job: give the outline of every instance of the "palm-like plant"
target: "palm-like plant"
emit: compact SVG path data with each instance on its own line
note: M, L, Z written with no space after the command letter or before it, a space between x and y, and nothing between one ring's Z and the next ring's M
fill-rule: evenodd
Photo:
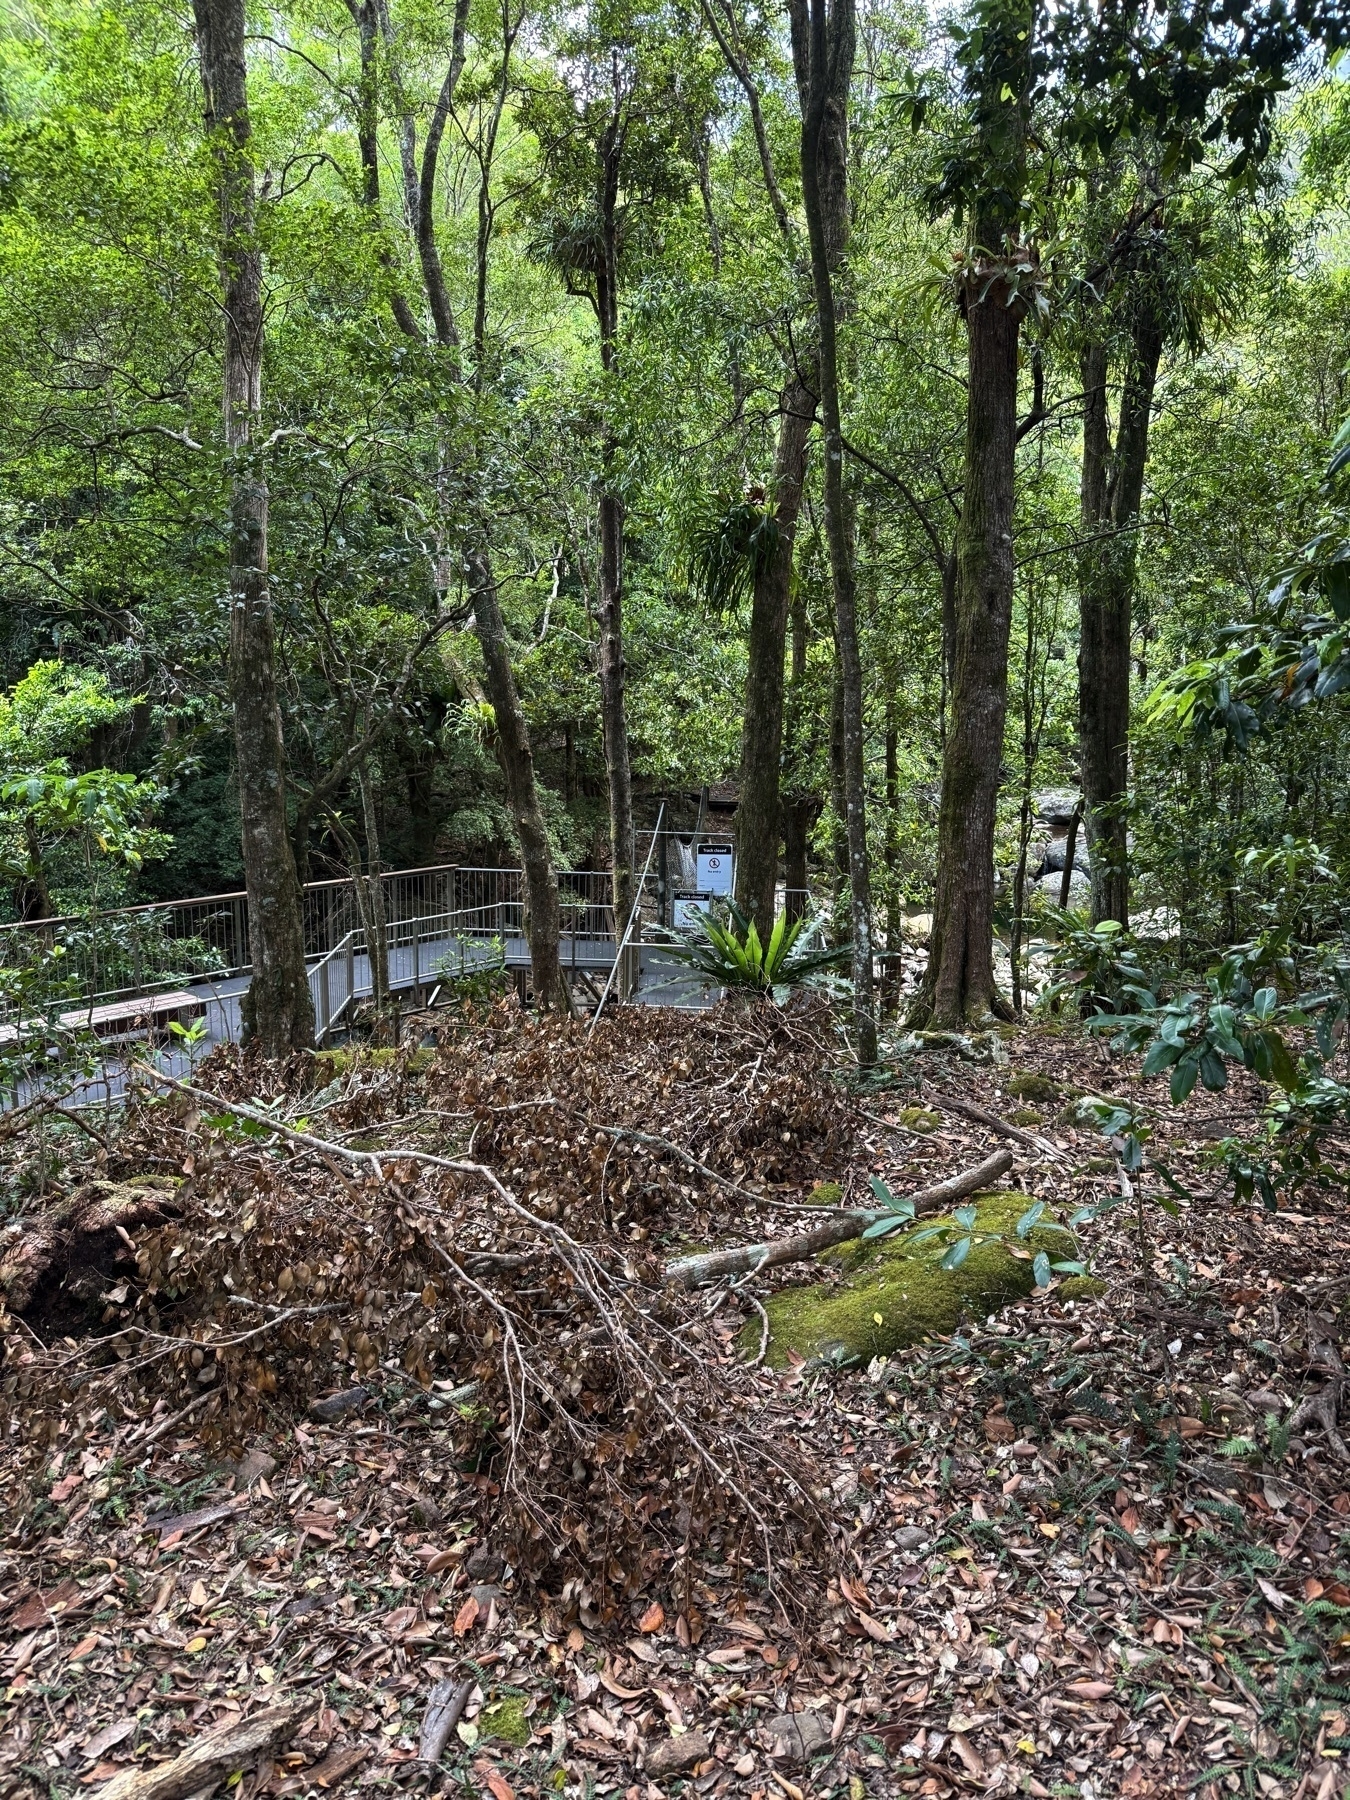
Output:
M706 913L699 915L697 931L687 933L669 953L722 987L746 990L782 1000L792 988L847 959L848 946L826 947L815 942L816 924L801 917L789 920L785 912L777 915L767 941L761 940L756 923L729 901L727 923Z

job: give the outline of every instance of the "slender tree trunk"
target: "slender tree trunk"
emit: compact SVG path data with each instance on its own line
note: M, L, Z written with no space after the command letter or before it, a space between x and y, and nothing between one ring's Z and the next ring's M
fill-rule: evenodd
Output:
M457 349L459 338L438 252L434 216L435 187L439 155L456 88L465 60L465 39L469 0L455 0L450 61L433 111L424 145L418 192L416 223L417 249L437 344Z
M626 673L623 626L623 571L624 503L613 476L617 447L611 433L606 432L599 504L600 552L598 608L599 641L599 678L604 748L609 788L612 885L616 940L624 934L634 901L635 855L630 758L626 717ZM617 106L599 145L599 172L602 255L596 277L596 310L599 327L602 366L607 379L617 372L619 307L618 272L618 223L619 181L625 129L623 108Z
M495 580L485 550L470 553L467 574L474 605L475 626L484 657L487 691L494 710L497 748L507 785L512 814L521 853L526 899L526 933L529 945L535 1004L542 1010L572 1011L571 993L560 965L559 946L561 925L558 888L536 784L530 739L512 668Z
M623 548L624 506L619 494L607 485L601 492L599 504L600 554L598 621L599 629L599 680L604 750L608 781L613 902L616 938L624 932L634 899L635 849L632 803L631 769L626 720L626 673L623 622Z
M819 797L802 786L802 766L811 752L812 733L806 716L806 679L809 627L804 593L799 590L791 599L792 644L788 718L787 795L783 802L784 872L787 916L791 919L805 914L808 883L808 844L810 828L819 812Z
M842 896L849 876L849 847L846 826L846 779L844 737L843 683L836 642L835 658L832 673L829 736L830 801L832 814L831 847L834 873L833 892L836 901Z
M1092 923L1112 919L1128 925L1129 889L1126 802L1128 787L1131 621L1137 561L1137 528L1146 464L1153 393L1162 349L1162 335L1153 308L1143 299L1132 322L1115 450L1111 446L1107 401L1108 355L1103 343L1089 343L1083 352L1084 448L1081 488L1081 513L1085 546L1080 558L1079 732L1085 829L1090 865Z
M253 977L242 1007L245 1033L270 1057L313 1046L313 1004L306 976L300 891L287 822L283 739L276 680L267 552L268 491L255 438L260 425L264 319L261 256L256 237L256 196L247 105L244 0L193 0L206 116L216 156L225 339L223 393L224 433L230 473L230 625L228 674L234 725Z
M358 27L360 47L360 77L358 89L357 139L363 177L362 198L372 217L373 229L380 234L379 261L388 278L390 306L400 330L410 338L421 339L421 330L402 292L393 256L383 238L383 222L380 215L379 149L378 142L378 72L376 56L379 39L378 0L348 0L348 6Z
M949 728L944 748L934 920L928 965L912 1018L951 1028L1008 1013L993 978L994 836L1007 698L1007 672L1014 578L1013 536L1019 331L1028 300L1014 285L1013 265L1026 261L1017 243L1025 170L1033 0L1009 0L1005 7L991 11L977 58L968 76L968 92L978 104L983 191L974 210L972 242L959 287L967 328L968 376L962 510L957 530Z
M383 1036L390 1022L389 953L387 906L383 882L383 870L374 789L368 761L363 758L359 776L365 843L365 878L370 924L367 947L372 971L372 996L378 1027ZM359 869L353 871L354 879L360 881Z
M780 829L780 781L782 754L785 645L796 533L815 406L814 395L795 374L784 384L772 491L779 536L774 558L755 576L748 646L737 828L736 897L738 904L765 936L773 923Z
M841 683L846 820L849 860L855 1029L859 1064L868 1068L876 1062L877 1038L874 995L870 873L866 826L863 690L851 521L844 481L834 270L839 254L827 221L847 220L846 186L841 204L836 196L846 179L846 157L838 153L847 142L848 91L856 40L855 0L834 0L827 11L827 0L792 0L792 40L799 92L805 89L801 138L802 181L817 324L826 535L829 554Z
M1003 746L1014 569L1012 539L1019 313L997 281L981 300L982 281L977 274L968 287L968 401L963 504L957 543L958 575L950 723L944 757L934 918L928 967L915 1015L945 1027L984 1023L1002 1008L995 991L992 959L994 828Z
M893 676L888 685L884 752L885 762L885 791L886 939L885 974L882 983L882 1004L885 1015L890 1016L899 1011L901 1000L901 973L903 949L903 930L899 880L900 850L899 827L899 739L894 698L895 681Z

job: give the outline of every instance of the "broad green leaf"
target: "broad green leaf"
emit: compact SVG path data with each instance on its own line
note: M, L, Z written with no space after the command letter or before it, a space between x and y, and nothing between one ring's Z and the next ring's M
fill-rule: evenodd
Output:
M954 1270L960 1267L967 1258L974 1240L969 1236L963 1236L950 1246L941 1260L941 1267L948 1270Z
M1046 1203L1038 1199L1018 1220L1014 1230L1019 1238L1026 1238L1034 1227L1044 1212Z
M1170 1082L1170 1097L1174 1105L1179 1105L1189 1096L1195 1085L1199 1071L1199 1056L1193 1052L1183 1057L1173 1069Z

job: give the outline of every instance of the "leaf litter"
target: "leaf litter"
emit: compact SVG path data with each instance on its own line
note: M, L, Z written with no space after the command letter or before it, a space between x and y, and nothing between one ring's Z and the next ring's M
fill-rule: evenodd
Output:
M1106 1291L1089 1300L1049 1292L884 1363L748 1368L736 1345L760 1298L802 1269L686 1294L661 1282L670 1255L792 1233L815 1195L863 1205L873 1175L903 1194L1017 1143L1012 1183L1065 1214L1114 1190L1110 1147L1074 1123L1073 1096L1104 1091L1153 1104L1130 1063L1055 1029L1006 1035L995 1061L972 1065L955 1045L906 1058L887 1086L850 1090L826 1018L810 1011L615 1014L593 1036L501 1008L422 1018L394 1058L342 1053L279 1068L218 1051L184 1092L144 1075L134 1101L93 1140L49 1122L10 1159L11 1225L2 1243L6 1516L0 1574L0 1795L73 1795L174 1773L175 1759L282 1706L296 1717L272 1749L240 1759L237 1796L395 1790L522 1796L1079 1794L1333 1800L1350 1743L1350 1476L1337 1430L1347 1233L1332 1196L1266 1215L1215 1198L1209 1146L1260 1111L1254 1081L1152 1118L1172 1176L1198 1198L1175 1218L1121 1208L1083 1235Z

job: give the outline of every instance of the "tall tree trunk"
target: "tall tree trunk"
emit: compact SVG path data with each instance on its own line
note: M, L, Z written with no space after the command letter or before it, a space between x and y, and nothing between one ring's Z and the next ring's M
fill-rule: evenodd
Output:
M459 338L438 252L434 218L436 178L440 150L457 83L464 66L468 0L455 0L450 61L432 113L424 146L418 189L416 240L420 265L437 344L457 350Z
M383 241L383 222L380 215L380 180L379 176L377 47L379 39L378 0L346 0L358 28L360 48L360 75L358 92L357 140L363 175L362 198L372 217L373 227L380 235L379 260L388 277L390 306L400 330L410 338L421 339L421 330L401 290L393 257L387 243Z
M831 847L833 866L833 892L836 902L843 894L849 875L849 848L846 825L846 782L844 737L843 684L836 642L834 663L832 670L828 750L829 754L831 823Z
M512 668L497 588L485 550L472 551L468 560L468 576L477 633L484 657L487 690L495 716L497 750L506 780L513 820L521 851L526 900L525 928L530 950L534 1003L542 1010L556 1010L568 1016L572 1011L571 993L560 966L559 945L561 924L558 887L536 785L530 739Z
M600 551L598 618L600 637L598 666L604 747L609 789L612 886L616 939L623 937L634 902L635 854L630 756L626 720L626 675L623 628L623 571L624 503L615 481L616 442L607 430L604 446L599 505ZM602 253L596 275L595 307L599 326L602 367L608 379L617 372L619 305L618 272L618 206L626 111L616 98L615 111L599 143L598 166Z
M626 719L626 675L623 622L623 549L624 505L618 493L606 484L599 499L600 549L598 620L599 630L599 680L604 752L608 781L613 905L616 937L622 937L634 902L635 846L632 804L631 768Z
M792 659L787 726L787 793L782 802L784 853L785 911L790 919L805 914L808 883L808 842L810 829L819 811L819 797L803 787L800 764L810 755L812 732L806 716L806 678L809 626L804 593L800 590L791 598Z
M819 381L824 461L824 504L842 693L846 825L849 859L855 1030L858 1061L862 1067L874 1066L877 1053L869 860L866 829L863 690L851 521L844 482L834 270L839 254L827 221L847 220L846 169L848 94L856 41L855 0L821 0L791 0L792 41L799 93L804 89L801 141L802 182L818 333Z
M784 384L772 490L779 537L774 557L755 574L748 645L737 825L736 900L765 938L773 923L780 829L780 781L782 754L785 644L796 533L815 407L814 396L799 376L793 374Z
M966 87L979 121L979 157L984 187L974 210L972 240L958 290L967 325L968 377L962 508L956 540L950 724L944 748L934 919L928 967L911 1017L945 1027L982 1023L1008 1009L996 992L993 975L994 835L1007 698L1007 672L1014 578L1013 531L1019 331L1027 301L1015 284L1014 267L1026 261L1017 242L1025 175L1033 0L1012 0L991 14Z
M1162 350L1162 334L1155 312L1146 295L1138 301L1131 327L1116 444L1112 451L1107 401L1108 354L1104 343L1090 342L1083 351L1084 435L1081 502L1084 548L1079 559L1080 631L1079 666L1079 734L1085 826L1090 862L1092 924L1113 920L1128 925L1129 879L1125 805L1128 788L1131 620L1137 561L1137 526L1146 466L1153 393Z
M264 321L261 256L256 237L256 194L247 105L244 0L193 0L207 124L216 158L225 341L223 377L223 417L230 478L230 625L228 674L233 718L253 975L242 1009L245 1033L270 1057L313 1046L314 1013L305 967L301 898L287 822L283 741L274 665L273 623L268 578L268 490L255 440L260 424Z
M957 543L958 573L950 723L944 756L934 917L929 962L916 1014L944 1027L985 1023L999 1008L993 977L993 845L1004 731L1014 569L1012 537L1019 313L997 283L979 299L984 282L977 274L968 287L968 403L965 457L965 487Z
M888 683L884 753L885 761L885 780L886 950L885 971L882 983L882 1007L886 1017L898 1012L901 1004L901 976L903 949L903 914L899 882L900 850L899 823L899 738L894 697L896 680L893 675Z
M367 948L372 971L372 998L379 1031L383 1036L390 1021L390 1012L388 920L374 787L368 760L363 758L359 774L366 856L365 886L368 897L369 925ZM360 882L359 870L353 870L354 880Z

